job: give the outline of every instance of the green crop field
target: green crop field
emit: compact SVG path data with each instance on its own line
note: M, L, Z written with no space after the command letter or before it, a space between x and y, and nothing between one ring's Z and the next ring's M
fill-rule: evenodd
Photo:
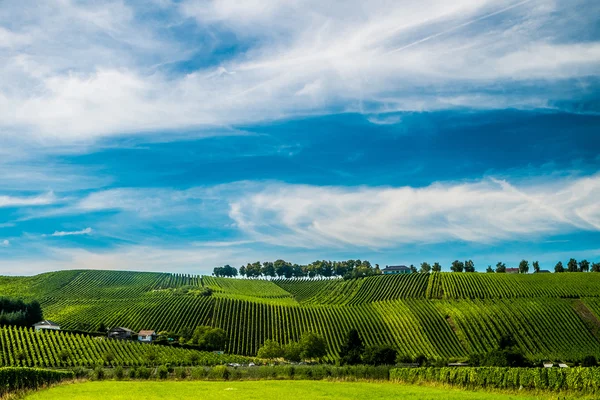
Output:
M227 382L110 382L105 381L59 386L28 395L25 399L36 400L69 399L73 400L97 398L113 400L155 399L159 400L196 398L209 399L253 399L262 400L287 398L336 399L396 399L419 400L539 400L556 398L549 395L506 394L468 391L456 389L426 387L385 383L308 381L261 381Z
M0 366L47 367L91 367L108 364L107 360L107 354L111 353L112 359L111 364L126 366L143 366L155 363L179 365L214 365L233 362L242 363L252 361L244 357L232 355L218 355L211 352L205 352L193 350L160 346L155 346L128 341L109 340L102 337L92 337L62 332L36 332L31 328L0 328ZM153 353L152 358L148 356Z
M329 345L326 360L333 361L337 358L344 336L349 329L357 328L366 345L388 344L396 348L400 354L410 356L424 355L430 358L459 359L495 348L500 338L507 335L513 337L524 354L533 359L577 360L587 355L600 356L600 273L522 274L444 273L375 276L352 280L332 279L313 280L303 279L276 280L220 278L170 274L103 271L66 271L30 277L0 277L0 295L40 301L46 317L59 323L63 328L93 331L100 326L125 326L135 330L148 329L180 332L184 329L204 325L223 328L228 334L227 352L253 357L266 339L273 339L283 344L297 340L306 331L320 332ZM212 296L201 296L201 288L212 288Z

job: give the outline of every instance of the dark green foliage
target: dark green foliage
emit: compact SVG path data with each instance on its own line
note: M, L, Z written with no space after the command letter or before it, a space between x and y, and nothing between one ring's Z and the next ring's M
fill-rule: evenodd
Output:
M505 273L506 271L506 267L505 263L499 262L496 265L496 273Z
M301 355L303 359L311 360L312 359L319 359L323 357L327 354L327 345L323 336L317 333L309 332L305 332L302 336L300 340L300 344L302 347L302 351Z
M122 366L117 366L114 371L114 375L115 379L120 380L122 380L125 376L125 372Z
M486 267L486 273L493 273L495 272L491 265L488 265L487 269Z
M565 269L561 261L559 261L555 266L555 273L561 273L565 272Z
M524 274L529 272L529 262L526 260L522 260L519 264L519 273L520 273Z
M226 265L222 267L215 267L213 271L213 275L219 277L234 277L238 275L238 273L237 269L228 265Z
M378 345L376 346L370 346L366 348L364 352L362 357L363 363L376 366L381 365L394 365L397 357L397 351L390 346L382 345Z
M105 376L105 372L103 368L101 366L97 366L94 370L93 375L94 379L97 380L104 380Z
M30 303L26 303L22 300L15 300L4 297L0 297L0 325L30 326L42 320L43 320L43 312L39 302L34 300Z
M467 272L475 272L475 268L474 263L472 260L466 260L464 264L464 271Z
M422 273L429 273L431 270L431 265L429 263L425 262L423 262L422 264L421 262L420 271Z
M591 355L585 357L584 358L581 363L582 367L596 367L597 365L597 360L595 356Z
M363 342L357 330L356 329L352 329L348 331L346 336L345 341L340 351L340 361L342 365L356 365L361 363L361 359L364 348Z
M468 367L453 368L449 367L438 368L430 367L428 368L400 368L390 370L390 380L404 383L415 384L430 382L454 385L470 389L481 389L485 388L507 390L547 390L556 392L569 391L595 394L600 393L600 368L528 368Z
M224 350L227 340L227 334L222 328L214 328L207 326L200 326L195 329L191 339L186 343L197 346L202 350L211 351Z
M30 368L0 368L0 397L8 393L20 390L34 390L46 385L57 383L64 380L75 379L75 374L71 371L58 371Z
M441 272L442 267L439 262L435 262L432 267L432 272Z
M169 374L169 370L167 366L163 365L161 365L157 370L157 375L159 379L163 380L168 378Z
M590 262L587 260L583 260L579 262L579 272L588 272L590 268Z
M149 379L152 375L152 371L149 368L145 367L138 367L135 371L135 378L145 380Z
M270 360L279 358L284 356L284 350L279 343L273 340L266 340L263 345L259 350L257 354L257 357L265 359L270 359Z
M570 272L578 272L579 268L578 263L574 258L571 258L568 263L567 266L567 271Z
M454 260L456 261L453 261L450 268L452 272L463 272L464 268L464 263L458 260Z
M284 355L283 355L285 359L291 362L300 362L302 359L302 346L297 342L290 342L284 346Z

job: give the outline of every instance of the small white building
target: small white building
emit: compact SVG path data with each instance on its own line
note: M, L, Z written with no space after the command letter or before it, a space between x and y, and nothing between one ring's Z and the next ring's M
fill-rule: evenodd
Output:
M36 332L42 331L45 330L52 330L56 331L60 330L60 326L54 322L49 320L45 320L37 323L33 325L34 328Z
M543 363L543 367L546 368L551 368L555 365L552 363Z
M569 368L569 367L568 365L563 363L559 363L558 366L561 368Z
M151 330L141 330L138 334L138 340L139 342L150 343L154 341L156 339L157 335L155 331Z

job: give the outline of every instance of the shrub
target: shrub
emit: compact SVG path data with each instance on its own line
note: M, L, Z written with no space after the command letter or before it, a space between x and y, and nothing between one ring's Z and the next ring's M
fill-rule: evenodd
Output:
M122 366L117 366L114 371L114 375L115 379L120 380L122 380L125 376L125 372Z
M210 377L213 379L228 380L230 375L230 371L229 370L226 366L222 365L213 368L210 372Z
M140 379L144 379L146 380L150 378L152 374L151 370L149 368L145 367L142 366L137 369L135 374L136 378Z
M129 378L131 379L135 379L137 375L137 371L136 368L131 368L128 373Z
M584 367L593 367L597 366L597 360L595 356L591 355L585 357L584 358L581 365Z
M105 372L103 368L99 366L97 366L94 370L93 377L94 375L94 379L99 380L103 380L105 377Z
M45 385L59 382L68 379L74 379L75 375L73 371L56 371L32 368L0 368L0 397L7 393L20 390L29 389L36 389Z
M163 380L168 378L169 374L169 368L163 365L159 367L157 371L158 377L158 378Z

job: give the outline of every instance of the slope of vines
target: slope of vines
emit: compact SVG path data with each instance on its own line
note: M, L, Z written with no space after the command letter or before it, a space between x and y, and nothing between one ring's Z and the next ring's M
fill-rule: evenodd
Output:
M247 362L247 359L238 356L218 355L211 352L203 352L194 350L144 344L128 341L113 340L99 337L92 337L62 332L36 332L31 328L0 328L0 366L53 367L93 366L108 364L107 355L110 352L112 365L133 366L147 365L151 363L168 363L176 365L213 365L229 362ZM153 357L148 357L151 352Z

